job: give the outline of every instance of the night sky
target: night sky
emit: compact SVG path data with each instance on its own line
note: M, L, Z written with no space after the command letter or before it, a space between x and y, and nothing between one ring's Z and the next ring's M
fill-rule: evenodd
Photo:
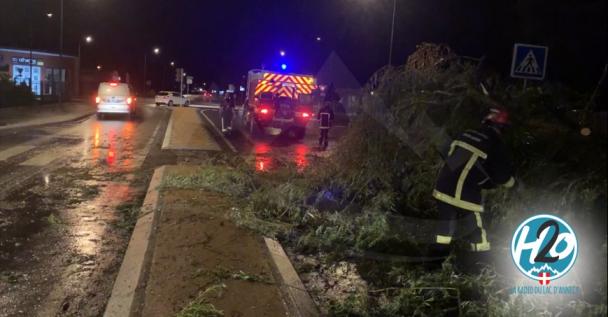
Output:
M144 0L65 0L65 53L76 54L78 39L87 34L93 35L96 41L83 49L83 67L91 69L100 63L106 69L116 69L122 72L130 72L135 81L142 76L144 53L151 54L152 47L159 46L162 51L160 56L149 56L149 75L156 87L162 76L168 82L170 71L169 62L173 60L195 76L195 82L235 83L250 69L264 65L268 68L278 67L279 61L278 51L283 49L287 52L286 61L291 72L315 73L332 50L336 51L359 80L363 82L376 70L387 63L393 0L304 0L260 1ZM496 71L507 74L514 41L549 46L549 79L586 85L596 82L606 61L607 24L606 19L606 0L578 1L397 0L398 4L393 63L402 64L418 43L425 41L447 43L460 54L476 57L485 56ZM0 46L57 51L59 39L59 0L0 0ZM47 12L54 12L52 20L46 17Z

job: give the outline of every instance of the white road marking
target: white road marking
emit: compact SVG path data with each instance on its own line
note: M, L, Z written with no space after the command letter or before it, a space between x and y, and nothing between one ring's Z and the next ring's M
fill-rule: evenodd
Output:
M83 123L91 119L87 119L80 123L75 126L68 128L60 130L52 134L40 137L20 145L17 145L13 147L0 151L0 161L8 160L10 158L26 152L37 147L47 141L60 136L79 136L82 129Z
M219 105L211 104L191 104L188 106L192 107L197 108L216 109L219 109L220 107Z
M0 161L8 160L8 159L12 157L23 153L35 148L35 146L29 145L19 145L0 151Z
M162 120L159 120L155 129L151 137L142 151L137 155L135 159L134 168L136 169L140 167L150 151L151 148L157 136L160 129Z
M35 156L19 164L25 166L43 166L47 165L55 160L66 156L66 154L69 150L68 148L54 147Z
M175 116L171 115L165 133L163 142L161 148L163 149L167 149L169 146L171 138L173 122L174 117Z
M207 121L221 137L231 150L232 152L236 153L238 152L234 146L232 144L219 129L215 125L205 113L206 110L201 110L200 112Z

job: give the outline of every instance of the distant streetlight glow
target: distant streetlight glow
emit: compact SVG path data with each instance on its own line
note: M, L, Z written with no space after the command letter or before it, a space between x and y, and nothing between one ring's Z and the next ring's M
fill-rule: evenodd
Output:
M89 35L85 37L86 44L87 43L91 43L93 41L93 37Z
M286 54L287 53L283 50L282 50L279 52L280 56L284 57Z
M173 61L171 61L170 64L170 66L175 66L175 62Z
M282 65L281 63L281 68L282 70L286 70L287 68L287 64L283 63Z
M146 90L148 85L147 76L147 64L148 54L146 51L144 54L144 63L143 82L143 89ZM158 47L153 47L152 50L153 54L156 55L160 55L160 48Z
M53 13L52 12L48 12L46 15L48 19L49 17L49 19L53 17Z
M96 68L99 72L102 68L102 66L101 65L97 65Z
M316 36L316 41L318 42L322 41L322 38L318 36L317 38Z

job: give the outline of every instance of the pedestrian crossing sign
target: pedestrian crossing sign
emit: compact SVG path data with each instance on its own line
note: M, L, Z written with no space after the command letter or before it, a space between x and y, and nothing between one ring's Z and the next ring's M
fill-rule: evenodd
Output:
M518 78L528 79L543 80L545 76L547 60L548 47L544 46L531 45L527 44L521 44L517 43L514 47L511 70L511 77Z

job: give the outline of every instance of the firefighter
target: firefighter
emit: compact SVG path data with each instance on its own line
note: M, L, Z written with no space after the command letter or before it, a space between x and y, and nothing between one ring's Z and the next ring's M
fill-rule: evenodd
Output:
M482 189L492 189L500 186L511 187L515 184L514 173L502 136L505 129L509 124L509 115L506 110L494 107L484 119L480 128L475 130L467 130L452 142L443 167L440 172L432 195L437 201L440 220L435 237L435 241L443 251L448 251L453 242L457 240L463 241L472 253L465 257L470 260L484 258L491 249L482 220L481 214L484 210L482 199Z
M232 131L232 122L233 112L235 105L235 100L233 94L227 92L223 102L221 105L220 113L222 122L222 132Z
M319 121L320 130L319 147L323 150L327 149L328 143L328 136L332 121L334 120L334 113L332 109L332 103L329 101L325 101L323 107L319 111L317 117Z

